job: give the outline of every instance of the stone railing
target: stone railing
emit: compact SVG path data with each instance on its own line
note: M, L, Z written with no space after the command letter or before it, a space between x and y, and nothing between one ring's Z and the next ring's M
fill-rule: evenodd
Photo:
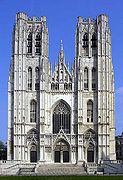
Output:
M36 167L36 163L32 163L26 162L25 163L20 161L8 161L4 162L6 161L2 162L4 161L0 162L0 175L17 175L19 171L20 168L35 168Z
M119 164L123 164L123 161L121 160L102 160L101 163L102 164L108 163Z
M88 163L84 163L84 167L85 171L89 174L103 174L103 169L101 165L96 163L90 163L92 162Z

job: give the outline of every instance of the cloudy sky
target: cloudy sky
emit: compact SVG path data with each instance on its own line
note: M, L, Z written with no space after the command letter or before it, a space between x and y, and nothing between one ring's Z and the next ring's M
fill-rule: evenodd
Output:
M123 131L123 0L69 0L15 0L0 0L0 138L4 141L8 140L7 139L7 84L11 57L12 41L12 29L15 22L15 16L17 12L24 12L31 16L35 16L39 17L43 15L47 17L47 22L49 30L49 37L50 35L49 43L50 47L49 55L50 59L54 64L54 60L57 60L60 43L61 38L63 41L66 59L67 63L68 61L72 64L74 57L74 38L76 25L78 16L82 16L84 19L89 17L94 18L100 14L106 14L109 16L109 20L112 36L112 49L113 61L115 76L115 115L116 133L119 134Z

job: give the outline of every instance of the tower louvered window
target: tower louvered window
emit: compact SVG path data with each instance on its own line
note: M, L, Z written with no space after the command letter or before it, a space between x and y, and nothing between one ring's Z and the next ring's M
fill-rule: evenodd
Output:
M40 89L39 76L39 68L37 66L35 69L35 90L39 90Z
M35 52L38 54L42 53L41 52L41 35L39 33L36 35L35 44Z
M32 53L32 33L29 33L27 40L27 51L28 53Z
M28 69L28 90L32 90L32 68L30 66Z
M85 33L83 37L83 56L88 56L89 54L89 44L88 33Z
M88 47L88 34L86 32L83 37L83 47L86 47L84 48Z
M95 56L97 53L97 47L96 49L97 45L97 39L95 33L92 35L91 43L92 45L91 44L92 50L92 56Z
M87 66L84 70L84 90L88 90L88 69Z
M97 39L95 34L93 34L92 37L91 42L92 40L92 48L97 47Z
M37 102L34 100L32 100L30 104L30 122L36 122L37 112Z

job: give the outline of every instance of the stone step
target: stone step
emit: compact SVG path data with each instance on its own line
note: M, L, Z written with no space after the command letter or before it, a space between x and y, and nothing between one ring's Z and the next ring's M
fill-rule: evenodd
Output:
M20 171L25 172L34 172L34 168L20 168Z
M29 175L30 176L35 176L36 175L35 172L35 168L20 168L18 175L21 176Z
M24 172L22 173L20 173L19 176L37 176L37 174L33 172L32 173L30 172L31 173L27 172L29 173Z
M53 176L58 175L86 175L86 173L83 167L78 165L40 165L36 170L39 176L40 175L55 175Z

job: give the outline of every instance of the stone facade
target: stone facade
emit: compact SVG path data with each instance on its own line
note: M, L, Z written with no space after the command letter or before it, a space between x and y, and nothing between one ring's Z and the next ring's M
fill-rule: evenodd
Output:
M53 70L49 58L48 50L49 40L48 28L46 22L46 17L42 17L38 19L35 17L29 18L25 13L18 13L16 16L16 21L13 32L13 47L8 86L8 152L7 154L8 160L19 160L27 162L35 162L39 161L43 163L56 163L54 162L65 163L67 162L72 163L93 162L97 163L101 160L116 160L115 149L115 138L114 115L114 75L112 63L111 46L111 35L107 15L99 15L95 20L89 19L86 20L81 17L78 17L75 40L75 58L71 71L65 63L65 59L62 41L61 40L60 50L58 58L58 64L55 65Z

